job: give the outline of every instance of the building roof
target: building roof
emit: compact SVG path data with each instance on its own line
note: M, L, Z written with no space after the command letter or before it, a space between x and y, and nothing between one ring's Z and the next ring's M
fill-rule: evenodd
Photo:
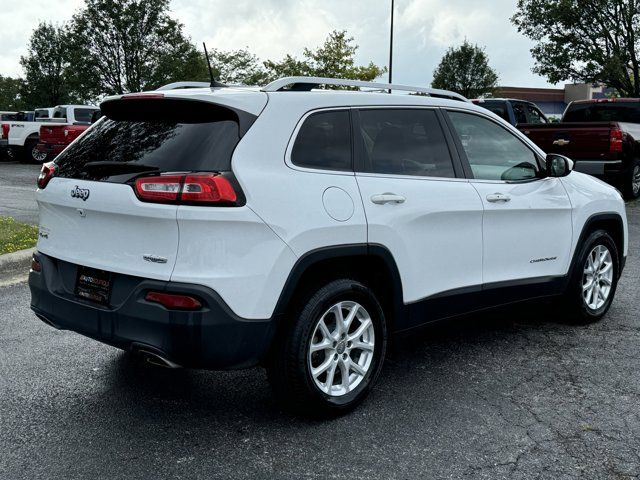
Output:
M505 97L514 99L525 100L537 103L540 102L565 102L565 89L536 88L518 87L498 87L495 91L495 96Z

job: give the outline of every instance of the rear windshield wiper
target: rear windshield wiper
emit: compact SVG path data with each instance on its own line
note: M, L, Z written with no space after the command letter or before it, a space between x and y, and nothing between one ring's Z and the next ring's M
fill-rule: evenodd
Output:
M159 171L158 167L148 165L132 163L109 161L99 161L95 162L89 162L83 165L80 171L89 172L99 171L101 173L115 174L122 173L137 173Z

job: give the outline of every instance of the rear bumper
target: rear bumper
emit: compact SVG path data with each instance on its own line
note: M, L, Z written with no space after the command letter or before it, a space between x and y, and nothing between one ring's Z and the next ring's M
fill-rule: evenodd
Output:
M41 152L46 153L49 155L56 155L62 152L68 145L62 144L56 144L42 143L37 144L37 149Z
M620 175L625 172L625 163L621 160L576 160L574 169L579 172L600 177L606 177Z
M234 369L255 366L265 356L273 338L274 324L271 320L248 320L237 317L214 291L203 286L152 280L113 273L112 282L113 287L110 306L104 307L77 298L74 294L77 265L55 259L40 253L35 253L42 266L42 273L30 272L29 283L31 294L31 308L41 320L59 329L73 331L107 344L129 351L144 350L154 352L181 366L208 369ZM204 305L203 309L196 312L169 310L158 304L147 302L144 298L148 290L186 294L198 297Z
M8 140L6 139L0 139L0 154L5 153L8 149Z

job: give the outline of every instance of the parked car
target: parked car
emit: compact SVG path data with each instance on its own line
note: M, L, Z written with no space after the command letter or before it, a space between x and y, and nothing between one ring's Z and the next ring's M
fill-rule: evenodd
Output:
M8 148L12 149L15 157L25 162L43 163L47 159L47 155L42 153L38 148L40 127L45 123L50 126L53 125L69 125L89 123L92 113L98 109L96 107L81 105L62 105L47 109L36 109L34 121L19 121L11 122L10 127L8 141ZM43 114L50 114L51 118L44 117Z
M574 161L576 170L599 177L620 188L628 198L640 198L640 99L601 99L597 100L577 101L569 104L560 123L533 126L529 125L522 129L525 134L543 150L568 156Z
M44 124L40 127L39 136L39 143L37 147L40 152L45 155L47 160L52 159L62 151L81 134L86 130L101 117L101 111L98 109L92 112L89 122L79 122L69 125L65 124L61 125Z
M34 120L34 112L30 111L23 111L19 112L4 112L0 113L0 160L13 160L15 156L14 154L14 150L9 148L8 141L8 135L12 122L21 121L27 121L29 122Z
M547 155L513 126L456 94L439 90L323 78L289 77L260 88L212 88L175 90L109 97L100 106L105 117L42 169L36 195L40 212L39 239L30 274L31 308L43 322L60 329L68 329L171 367L226 369L265 365L277 399L289 408L311 414L335 414L353 408L368 394L381 369L390 335L463 313L534 298L556 297L574 321L591 322L601 319L610 307L629 250L625 206L617 190L587 175L572 172L572 162L561 155ZM379 91L313 91L319 85L371 88ZM419 92L430 96L380 94L390 88Z
M482 107L494 113L516 127L520 125L529 124L546 124L551 122L549 120L536 104L526 101L514 99L507 99L491 98L489 99L476 99L472 100L473 103Z

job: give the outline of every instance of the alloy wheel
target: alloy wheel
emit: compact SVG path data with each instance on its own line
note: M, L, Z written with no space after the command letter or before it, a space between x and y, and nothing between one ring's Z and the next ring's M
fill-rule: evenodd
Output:
M321 316L314 329L308 352L308 367L316 386L327 395L337 397L345 395L352 391L362 382L372 365L375 346L375 334L373 322L368 312L361 304L351 301L341 301L332 306Z
M47 153L43 152L40 151L37 147L38 146L34 146L31 153L32 157L36 162L43 163L46 161L47 157Z
M613 260L609 249L603 245L597 245L592 250L588 256L585 265L583 275L582 291L584 302L590 310L595 311L603 307L609 297L613 283Z

